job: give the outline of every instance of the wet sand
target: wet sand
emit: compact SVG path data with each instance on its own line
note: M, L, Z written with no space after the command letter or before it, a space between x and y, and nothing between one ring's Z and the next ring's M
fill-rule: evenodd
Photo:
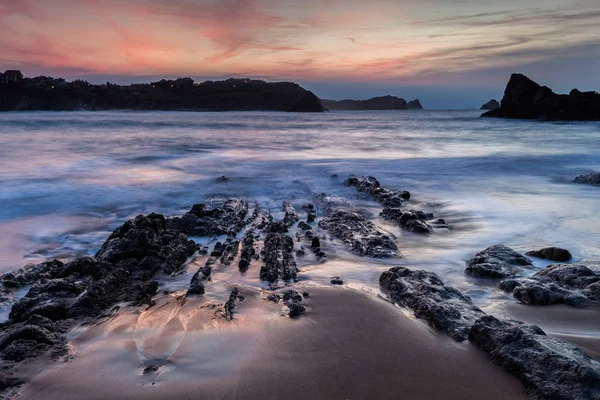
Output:
M502 303L493 307L493 311L487 310L497 317L514 319L537 325L543 329L547 334L572 343L596 360L600 361L600 305L594 305L581 309L563 305L541 306L529 306L517 303Z
M220 317L220 309L204 297L198 297L183 304L172 296L165 296L153 307L140 313L127 308L111 320L81 332L72 342L74 357L70 362L55 365L32 379L23 392L23 399L152 399L167 398L190 399L413 399L526 399L519 381L491 363L483 353L468 343L458 344L419 321L409 319L400 309L385 301L363 293L342 288L309 288L311 297L305 300L306 314L294 320L278 316L279 305L262 300L257 290L240 288L246 300L238 302L233 322ZM156 373L142 374L143 368L152 363L161 367Z

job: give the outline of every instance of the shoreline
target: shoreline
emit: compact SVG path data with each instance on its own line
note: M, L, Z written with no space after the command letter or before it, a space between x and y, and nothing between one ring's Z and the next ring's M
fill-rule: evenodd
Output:
M93 328L96 332L88 338L80 337L75 340L77 350L71 361L53 366L33 378L23 389L22 398L72 399L81 398L163 398L166 394L180 398L240 398L411 398L417 396L424 399L504 399L527 398L519 381L490 362L483 353L470 344L458 344L419 321L410 320L396 307L385 301L353 290L333 288L310 288L310 296L305 302L308 311L295 321L276 315L277 306L242 288L246 299L239 304L232 323L215 324L215 330L187 326L182 339L182 326L172 322L156 339L144 341L144 351L156 354L178 340L178 348L190 350L199 347L215 351L221 371L217 367L203 368L202 363L211 363L210 357L197 359L193 362L176 351L153 385L146 375L140 373L140 360L135 357L140 348L133 348L126 324L114 324L109 335L106 322ZM158 306L174 320L179 318L202 299L193 299L173 314L173 300ZM223 340L215 331L229 338ZM152 308L140 314L153 313ZM126 319L136 316L121 314Z

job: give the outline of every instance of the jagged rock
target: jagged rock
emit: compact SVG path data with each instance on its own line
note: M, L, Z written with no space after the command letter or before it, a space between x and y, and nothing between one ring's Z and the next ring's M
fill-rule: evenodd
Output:
M381 215L384 219L395 222L397 224L408 231L421 234L428 234L433 232L433 229L425 220L433 218L433 214L427 214L418 210L403 210L397 207L386 207L382 210Z
M280 279L287 281L295 281L297 274L297 267L293 255L294 243L291 237L282 233L268 233L264 241L264 246L262 256L263 260L263 264L260 271L260 279L268 282L273 283Z
M160 270L169 274L179 269L189 257L193 255L199 248L194 242L190 240L183 234L167 228L166 218L159 214L153 213L147 216L140 215L115 229L96 254L98 260L117 264L132 272L133 279L147 279Z
M225 244L223 252L221 257L220 262L225 265L230 265L233 261L237 255L239 250L240 242L236 240L232 241L229 241Z
M198 294L201 295L205 293L205 289L204 282L210 279L212 271L211 265L216 262L216 258L212 257L206 262L204 267L200 268L192 277L189 288L186 294L186 296Z
M254 247L254 235L252 231L249 231L245 236L242 242L242 248L240 258L238 265L238 269L242 272L247 271L251 263L252 258L254 258L256 254Z
M355 187L360 192L367 193L384 206L396 206L398 207L406 205L406 204L410 198L410 193L407 191L395 191L382 188L379 181L375 178L370 176L359 176L351 175L345 182L346 185Z
M29 264L24 267L14 271L3 274L0 278L0 282L7 288L15 288L31 284L39 280L50 279L55 276L64 268L64 264L58 260L50 260L37 264Z
M500 103L496 100L495 99L491 99L486 103L482 105L480 109L483 110L492 110L497 108L500 107Z
M280 294L272 293L267 295L266 299L273 302L280 304L282 307L282 315L292 318L298 317L305 312L305 307L301 304L303 300L303 296L298 291L294 290L288 290Z
M270 233L287 233L288 231L288 225L283 221L275 221L277 222L272 222L268 224L265 230Z
M354 211L355 209L354 205L342 197L334 195L326 195L324 192L315 196L315 202L320 210L321 210L322 214L327 215L331 214L332 212L341 210Z
M290 227L300 220L292 204L288 201L284 201L282 204L282 209L285 213L283 220L283 221L286 225Z
M298 228L304 231L307 231L312 229L312 228L307 222L301 221L300 221L298 225Z
M240 292L238 288L234 287L230 293L229 300L225 303L224 307L225 311L225 317L230 320L234 319L233 318L233 315L236 303L236 299L241 301L245 298L239 294Z
M168 227L186 234L201 236L205 236L234 235L243 229L246 223L245 219L248 213L248 204L238 199L229 199L225 201L219 200L214 200L207 204L195 204L192 209L181 217L168 218Z
M554 247L548 247L550 248L545 248L535 251L530 251L526 253L526 255L549 260L562 262L569 261L572 257L571 253L565 249Z
M527 279L505 281L501 283L501 288L512 293L514 297L524 304L533 305L547 305L561 303L576 307L584 307L591 301L600 301L600 274L583 264L552 264Z
M538 84L522 74L512 74L506 88L499 108L486 112L481 116L489 117L553 120L600 120L600 94L593 92L581 92L575 89L568 95L561 95L553 93L549 88Z
M317 260L322 261L322 262L327 260L327 255L321 249L320 239L317 237L313 237L311 243L311 248L317 259Z
M587 184L600 185L600 173L589 173L591 174L577 176L574 180L575 183Z
M389 295L391 301L412 311L416 317L427 321L433 326L457 341L463 341L467 339L470 328L476 319L485 315L481 310L472 304L471 299L453 287L445 286L436 274L422 270L413 271L403 267L394 267L380 275L379 284L383 292Z
M536 399L545 399L568 400L572 399L591 400L600 400L600 363L591 359L583 352L574 346L564 341L547 336L539 327L516 321L505 321L499 320L492 316L483 316L475 322L469 333L469 340L476 346L486 352L492 361L510 373L518 377L524 384L527 394Z
M314 209L314 205L312 204L307 204L302 206L302 208L307 214L307 221L305 221L309 224L312 223L316 220L317 214L315 210Z
M494 245L478 253L472 258L467 261L467 267L465 271L468 275L484 278L505 278L515 276L519 274L523 271L523 267L531 267L532 265L530 260L521 254L504 245Z
M398 256L399 252L396 244L394 240L394 236L383 231L357 212L338 210L329 214L329 216L321 220L318 225L320 228L328 231L334 236L350 246L353 251L360 255L378 258L386 258Z
M330 283L336 285L340 285L344 284L343 278L342 280L339 276L335 276L330 278Z

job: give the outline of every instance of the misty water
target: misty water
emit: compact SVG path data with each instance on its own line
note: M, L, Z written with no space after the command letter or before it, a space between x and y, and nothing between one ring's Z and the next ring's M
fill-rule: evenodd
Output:
M290 200L298 209L320 192L342 195L370 214L376 223L396 236L403 259L381 260L357 257L335 239L325 240L323 247L330 260L320 265L311 254L299 260L299 279L310 285L328 284L330 276L339 275L351 287L376 293L379 273L393 264L436 271L444 281L469 294L480 307L500 300L513 301L492 284L464 277L465 260L488 246L501 243L523 252L549 245L568 248L577 260L600 260L600 188L569 183L576 175L600 169L600 123L556 123L479 119L480 111L382 111L378 112L331 112L319 114L295 114L264 112L195 113L173 112L29 112L0 114L0 271L6 271L49 258L71 259L83 255L93 255L113 229L135 215L153 212L177 216L209 198L241 197L271 210L275 217L281 217L281 201ZM438 229L427 238L403 231L377 217L381 206L342 184L349 174L376 176L384 187L411 191L413 205L446 220L451 229ZM217 273L215 278L259 287L258 261L245 276L239 273L235 264ZM189 275L163 284L184 288L189 282ZM231 178L227 183L215 181L221 174ZM544 267L548 262L535 260L536 267Z

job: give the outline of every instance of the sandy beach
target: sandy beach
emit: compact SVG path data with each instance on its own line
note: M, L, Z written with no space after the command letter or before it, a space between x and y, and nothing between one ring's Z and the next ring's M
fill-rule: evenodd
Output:
M242 290L245 300L239 303L234 319L229 322L215 315L215 308L196 297L182 305L173 297L166 296L155 306L145 311L123 310L117 317L93 327L73 340L73 360L53 366L31 380L22 394L22 399L103 399L107 398L122 399L196 398L247 399L411 399L509 399L526 398L518 380L489 362L483 353L468 343L458 344L418 320L409 319L400 309L381 299L348 289L313 289L305 303L308 311L299 320L277 316L278 306L261 298L255 290ZM157 373L142 374L143 368L151 362L161 366Z

